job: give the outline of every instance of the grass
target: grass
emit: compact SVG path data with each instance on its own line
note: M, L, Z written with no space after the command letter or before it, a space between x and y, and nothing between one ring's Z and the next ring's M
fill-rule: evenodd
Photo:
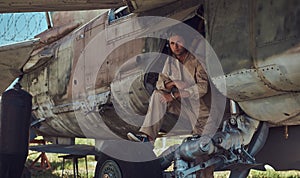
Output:
M62 154L46 154L51 164L51 169L45 171L31 170L31 174L32 178L61 178L62 174L62 158L57 158ZM271 170L263 171L251 170L250 174L249 174L248 178L300 178L300 171L277 171ZM157 140L155 144L157 154L160 154L164 149L170 145L177 144L181 143L182 139L180 138L174 139L169 139L164 142L162 139ZM96 165L97 161L96 163L94 156L88 156L88 178L93 178ZM67 160L65 163L64 174L63 178L73 178L73 165L71 160ZM84 159L79 159L79 174L81 178L86 178L85 162ZM85 144L94 145L94 140L88 139L76 139L76 144ZM229 174L229 171L225 171L221 172L215 172L215 178L228 178ZM40 153L32 152L31 151L26 164L29 165Z
M57 178L62 177L62 158L57 157L61 155L59 154L47 154L47 156L51 164L51 168L52 169L40 171L42 170L31 170L31 174L32 178ZM73 177L73 165L71 160L67 160L65 161L64 170L64 174L63 178L69 178ZM88 163L88 178L92 178L94 174L94 171L96 166L96 162L94 156L89 156L87 157ZM80 177L87 177L86 174L85 163L84 159L79 159L78 162L79 173ZM31 155L30 156L28 160L26 164L30 164L35 157L32 155L36 155L35 154ZM31 158L34 157L33 159Z
M277 171L271 170L263 171L251 170L249 175L248 178L299 178L300 176L300 172L298 171ZM229 176L229 171L224 171L222 172L215 172L214 175L215 178L228 178Z
M262 171L251 170L249 178L299 178L300 176L300 172L298 171L276 171L272 170Z
M30 170L32 178L61 178L62 176L62 165L63 159L58 157L63 155L65 154L60 154L46 153L48 159L52 167L48 170L38 170L32 169ZM95 157L90 155L88 157L87 155L88 169L88 178L93 178L96 165ZM72 160L65 160L64 170L64 174L63 178L73 178L73 165ZM87 178L86 174L85 159L81 157L78 161L79 177L83 178ZM30 151L29 154L26 164L27 166L31 164L39 155L40 153ZM94 140L90 139L76 139L76 144L82 144L93 145L95 144ZM37 163L37 167L41 164Z

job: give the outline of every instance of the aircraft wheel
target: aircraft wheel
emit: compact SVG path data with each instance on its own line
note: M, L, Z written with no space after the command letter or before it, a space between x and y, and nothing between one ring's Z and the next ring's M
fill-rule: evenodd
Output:
M156 160L145 162L130 162L122 160L115 159L104 154L98 158L95 174L94 178L142 178L140 177L147 178L162 178L162 171L160 168L160 164L158 167L158 161Z
M122 176L121 171L119 166L115 161L111 160L106 160L101 166L101 168L100 168L98 177L95 178L122 178Z

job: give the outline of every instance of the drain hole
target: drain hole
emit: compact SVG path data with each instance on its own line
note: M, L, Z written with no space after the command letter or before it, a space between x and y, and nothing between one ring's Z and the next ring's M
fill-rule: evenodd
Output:
M283 114L286 116L290 116L290 114L286 113Z

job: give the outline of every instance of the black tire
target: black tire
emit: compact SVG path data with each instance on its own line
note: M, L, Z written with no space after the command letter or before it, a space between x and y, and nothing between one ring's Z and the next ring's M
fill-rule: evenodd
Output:
M95 178L151 178L162 178L162 170L160 164L160 162L158 158L152 160L141 162L137 162L122 160L115 158L111 157L104 153L99 153L95 173ZM116 146L108 148L111 150L118 151L119 151L123 154L129 155L133 154L137 154L139 152L142 156L148 154L150 154L149 151L142 146L140 147L136 145L133 145L136 147L132 147L127 145L127 148L130 147L130 149L126 149L126 147L119 146L120 150L116 150ZM145 152L141 152L142 149ZM153 153L151 149L152 155Z
M101 156L98 160L95 173L95 178L142 178L140 177L147 178L162 178L162 171L158 165L157 166L158 161L157 160L145 162L130 162L119 160L109 157L105 155L106 156ZM104 175L109 175L105 177Z
M104 161L98 161L97 163L97 167L96 172L97 172L95 176L97 178L121 178L123 177L121 171L120 167L119 166L115 161L111 159L107 159L107 160L103 162Z

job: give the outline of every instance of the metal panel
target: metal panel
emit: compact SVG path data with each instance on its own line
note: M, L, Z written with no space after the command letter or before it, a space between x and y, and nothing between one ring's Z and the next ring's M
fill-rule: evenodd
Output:
M239 70L241 71L235 73L222 76L216 78L212 78L213 83L214 83L219 90L226 96L237 101L241 101L250 100L254 99L267 97L283 93L284 92L278 91L277 91L269 87L265 82L261 80L256 69L250 69L246 70ZM226 83L226 91L222 91L223 86L222 86L224 79Z
M172 3L176 1L179 1L177 0L163 0L165 1L159 0L125 0L129 2L130 2L133 7L134 8L136 12L146 11L152 9L153 9L164 6L165 5Z
M286 91L300 91L300 70L299 72L300 64L299 59L300 51L300 47L299 45L279 55L275 55L264 60L261 60L257 62L258 67L259 66L266 66L265 69L267 70L261 70L261 74L263 75L263 78L269 86L277 90Z
M289 92L300 91L299 52L299 44L295 45L299 42L300 33L297 13L300 14L300 3L294 0L290 1L281 0L277 1L270 0L264 1L250 1L246 2L238 0L231 0L227 1L206 1L206 17L208 22L206 31L208 39L218 56L224 71L225 75L218 76L212 76L213 81L219 90L222 88L222 79L226 79L226 87L227 91L221 91L228 97L238 101L244 101L273 96Z
M58 60L57 73L58 84L57 88L59 88L57 95L62 96L66 94L67 94L67 87L70 82L70 76L72 68L72 64L73 56L74 53L72 48L73 46L72 42L69 40L70 41L66 41L63 45L60 46L58 50L58 54L60 59L56 59Z
M49 94L52 98L53 97L58 93L60 92L57 90L61 89L58 87L58 61L59 60L55 59L51 61L51 65L49 67L49 74L50 72L49 79Z
M51 14L52 23L54 27L58 27L62 26L67 25L81 24L82 25L87 23L96 17L108 11L108 9L104 9L100 10L96 10L78 11L57 11L49 13Z
M293 83L289 80L287 78L285 75L287 71L283 71L282 67L274 64L274 65L267 66L262 68L259 68L259 70L263 76L264 80L269 87L274 89L278 91L297 91L299 87Z
M286 124L290 125L294 125L299 124L299 118L296 117L300 114L300 94L298 93L288 93L276 96L259 99L240 102L239 103L239 104L243 110L244 111L250 116L258 120L265 121L267 121L274 124L279 124L283 122Z
M205 17L208 23L206 27L206 35L208 40L218 56L223 68L223 71L227 74L233 71L245 68L248 69L253 66L249 51L250 45L249 37L250 33L249 16L249 4L243 0L210 0L206 1L205 8Z
M112 22L105 28L106 35L106 39L108 43L115 42L113 41L118 41L125 38L135 34L141 31L142 29L142 28L139 23L138 19L135 14L131 14L127 16L120 19L118 19Z
M282 0L265 0L261 1L256 1L255 10L256 14L255 23L255 35L257 50L257 58L265 58L275 53L280 53L290 48L291 46L296 44L300 39L300 1L296 0L288 0L290 1Z

